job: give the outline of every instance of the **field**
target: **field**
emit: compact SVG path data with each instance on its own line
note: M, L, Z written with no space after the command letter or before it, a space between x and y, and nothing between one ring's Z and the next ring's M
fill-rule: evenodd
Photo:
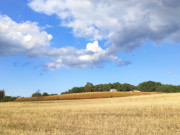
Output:
M125 97L105 98L91 99L69 100L40 101L26 102L22 102L0 103L0 134L3 135L180 135L180 93L176 93L174 94L162 94L148 95Z
M146 95L157 94L161 94L157 92L88 92L86 93L76 93L68 94L58 95L48 96L36 97L22 98L18 98L17 101L39 101L56 100L65 100L80 99L84 99L101 98L118 97L134 96L141 95Z

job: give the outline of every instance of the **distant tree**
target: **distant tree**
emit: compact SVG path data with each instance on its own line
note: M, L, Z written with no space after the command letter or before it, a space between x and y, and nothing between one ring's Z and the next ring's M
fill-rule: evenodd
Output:
M8 102L16 100L16 97L6 96L4 96L1 100L1 102Z
M121 84L119 87L119 91L131 91L136 87L133 85L131 85L127 83L123 83L125 84Z
M121 84L118 82L115 83L114 84L113 82L112 87L118 91L120 91L120 89L122 85L123 84Z
M93 84L89 82L88 81L84 88L85 91L88 92L92 92L94 89Z
M179 86L168 85L164 85L165 89L164 87L163 92L179 92L178 87Z
M84 87L73 87L70 91L69 89L69 93L76 93L85 92Z
M139 90L144 91L151 92L156 91L159 89L157 88L161 88L159 87L163 85L159 82L148 81L146 82L140 83L138 86L138 88Z
M113 87L111 83L107 84L104 84L103 89L104 87L104 91L108 91Z
M156 89L157 92L168 92L168 91L165 85L159 85Z
M32 97L38 97L42 96L40 92L40 90L37 90L36 92L32 94Z
M111 89L118 89L120 87L120 83L118 82L111 84Z
M101 91L103 90L99 87L98 86L97 91Z
M48 94L51 95L59 95L55 93L53 94Z
M93 85L92 83L88 82L87 83L84 87L72 87L74 88L67 90L69 91L62 92L61 94L75 93L86 92L90 92L99 91L97 92L104 91L108 91L112 88L117 89L117 91L131 91L136 89L138 90L150 92L156 91L159 92L180 92L180 85L176 86L172 85L164 85L159 82L148 81L146 82L141 83L137 86L136 86L126 83L122 84L118 82L114 83L103 84Z
M177 86L165 84L166 85L160 84L162 85L158 85L155 89L155 91L160 92L168 92L166 93L175 92L180 92L180 86Z
M4 90L0 90L0 100L4 98L5 94Z
M44 96L48 96L48 94L49 93L45 92L41 95Z

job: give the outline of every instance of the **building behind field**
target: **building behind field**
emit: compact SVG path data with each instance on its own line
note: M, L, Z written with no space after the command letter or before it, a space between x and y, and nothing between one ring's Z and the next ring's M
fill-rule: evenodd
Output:
M142 92L139 90L134 90L131 92Z
M117 90L115 89L111 89L110 92L117 92Z

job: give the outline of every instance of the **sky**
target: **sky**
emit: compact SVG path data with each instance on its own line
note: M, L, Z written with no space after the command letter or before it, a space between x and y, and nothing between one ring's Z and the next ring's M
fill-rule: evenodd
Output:
M88 81L95 85L100 84L120 82L121 83L127 83L135 85L145 81L155 81L167 84L180 85L180 25L180 0L113 0L103 0L99 1L93 0L6 0L0 0L0 89L5 89L6 95L15 96L30 96L39 89L42 92L55 93L59 94L74 87L84 86Z

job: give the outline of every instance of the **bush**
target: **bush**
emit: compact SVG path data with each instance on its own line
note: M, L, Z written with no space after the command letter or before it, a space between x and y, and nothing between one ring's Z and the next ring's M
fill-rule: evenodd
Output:
M157 88L158 90L161 85L162 87L162 84L158 82L148 81L146 82L141 83L138 85L138 89L142 91L149 92L157 91Z
M87 83L85 87L74 87L71 89L67 91L60 93L63 94L74 93L89 92L110 91L110 89L117 89L117 91L127 91L138 90L146 92L176 92L180 92L180 85L174 86L176 85L170 85L164 84L166 85L159 83L161 82L148 81L147 82L143 82L141 83L137 86L132 85L127 83L122 84L118 82L114 83L104 84L94 85L91 83Z
M31 97L38 97L42 96L39 90L31 95L33 96Z
M2 98L1 101L2 102L7 102L16 100L16 97L6 96Z
M0 90L0 100L4 98L5 94L4 90Z
M42 96L49 96L47 92L44 92Z
M56 94L50 94L51 96L55 95L59 95L55 93Z
M123 85L122 83L119 89L119 91L132 91L133 90L135 86L125 83Z

